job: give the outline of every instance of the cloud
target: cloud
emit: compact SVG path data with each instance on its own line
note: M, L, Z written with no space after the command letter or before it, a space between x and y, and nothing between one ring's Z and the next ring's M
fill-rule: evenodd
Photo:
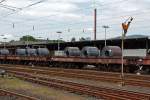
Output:
M60 2L67 3L86 3L91 1L89 0L60 0L62 1L58 0L47 0L50 2L58 2L62 3Z
M9 38L14 39L13 35L17 35L21 36L23 35L30 34L36 36L41 34L39 33L44 33L43 37L48 37L52 39L56 39L57 37L54 33L59 30L63 32L63 35L62 35L65 40L69 40L73 37L92 37L93 40L93 24L94 20L93 13L93 8L94 2L90 0L45 0L45 2L35 5L13 14L6 17L1 17L3 16L13 12L13 11L3 8L0 10L1 16L0 15L1 20L0 22L1 27L0 31L3 33L7 33L10 34ZM150 15L150 9L149 4L150 6L150 0L98 0L94 0L96 1L97 13L98 14L97 19L97 33L98 39L104 39L104 30L101 26L106 25L110 26L107 37L109 38L121 35L121 23L125 21L128 17L132 16L134 19L129 30L129 35L139 33L145 34L150 32L150 29L148 28L150 25L148 22L150 21L149 17ZM16 7L21 8L36 2L41 1L39 0L5 0L7 1L2 4L5 4ZM72 29L71 34L66 31L68 28ZM82 29L86 29L86 34L82 34ZM13 30L12 26L12 23L15 23L15 27ZM35 28L34 33L32 29L32 28L34 24ZM53 33L53 35L49 35L49 33Z
M38 0L30 1L32 0L6 0L6 2L2 3L10 6L12 6L20 8L24 7Z

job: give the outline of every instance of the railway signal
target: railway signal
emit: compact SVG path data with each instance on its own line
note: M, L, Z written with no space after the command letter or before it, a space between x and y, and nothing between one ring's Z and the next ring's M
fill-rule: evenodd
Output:
M124 23L122 23L122 28L123 28L124 34L123 34L125 38L125 35L127 34L128 28L129 28L130 24L132 22L133 18L131 17L129 18ZM128 20L129 20L129 21ZM128 21L128 22L127 22Z
M122 55L121 60L122 64L121 69L121 76L122 80L121 85L124 86L124 61L123 57L124 43L124 39L128 31L128 29L133 19L134 18L130 17L123 23L122 24Z

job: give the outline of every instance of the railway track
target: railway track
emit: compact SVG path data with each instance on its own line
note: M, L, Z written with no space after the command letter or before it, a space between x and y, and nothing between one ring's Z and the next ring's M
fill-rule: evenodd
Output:
M32 97L21 94L12 92L2 89L0 89L0 99L3 100L39 100L39 99Z
M129 91L118 89L114 89L103 87L99 87L88 85L76 83L74 82L61 80L48 78L42 76L36 75L34 75L30 73L14 71L11 71L11 73L12 73L17 77L22 79L25 80L36 83L52 87L63 89L68 91L80 93L88 95L97 97L98 98L110 100L110 99L113 100L150 100L150 94L141 93Z
M20 71L22 71L30 73L42 74L52 76L59 76L73 78L78 78L91 80L102 81L106 81L118 83L116 82L122 82L122 80L119 73L113 73L103 72L82 70L78 70L64 69L48 68L37 67L31 68L30 66L30 68L26 66L27 67L19 65L17 67L13 67L10 65L3 65L5 66L1 67L0 68L3 68L7 70ZM127 85L139 86L146 87L150 87L150 76L146 76L140 75L141 76L130 74L125 74L124 80L124 84Z

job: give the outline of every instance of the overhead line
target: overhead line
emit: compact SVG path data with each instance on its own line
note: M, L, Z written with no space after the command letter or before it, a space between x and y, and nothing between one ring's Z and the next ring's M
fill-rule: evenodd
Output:
M5 1L7 0L1 0L0 3L4 2Z
M42 2L47 1L45 0L41 0L41 1L34 3L23 8L29 7ZM111 3L102 4L104 5L109 4L111 4L115 2L111 2ZM125 1L123 0L119 1L118 1L114 3ZM14 13L11 13L6 16L8 16ZM19 9L21 9L20 7ZM54 16L56 16L55 14ZM5 15L4 17L6 17ZM49 17L48 15L47 17ZM43 16L42 18L44 18ZM27 20L26 19L26 21L27 21ZM32 19L32 21L33 21L33 20ZM79 24L80 24L80 23L79 22Z
M16 7L8 5L2 4L0 4L2 6L8 7L20 10L21 8Z
M0 5L0 7L8 9L13 11L17 11L16 10L2 5Z
M40 0L40 1L30 4L27 6L20 8L19 7L20 10L15 11L17 12L10 13L2 17L6 17L13 14L17 13L22 10L30 7L38 4L44 2L48 0Z
M18 9L22 9L30 7L39 3L41 3L46 1L48 0L41 0L41 1L34 3L22 8L18 8ZM101 6L108 5L113 3L117 3L122 2L125 0L121 0L119 1L106 3L101 5ZM88 7L83 9L83 10L87 10L88 8L91 9L92 11L92 7ZM3 17L6 17L12 14L13 14L15 13L11 13L5 16ZM52 16L50 15L51 16L41 17L42 18L47 18ZM82 9L78 9L81 11ZM98 7L97 8L98 10Z
M48 0L41 0L39 1L34 3L20 9L30 8L28 7L30 7L41 3L46 1Z
M76 24L80 24L80 22L78 23L74 23ZM107 19L107 18L106 17L106 19ZM69 23L69 25L70 25L70 24Z

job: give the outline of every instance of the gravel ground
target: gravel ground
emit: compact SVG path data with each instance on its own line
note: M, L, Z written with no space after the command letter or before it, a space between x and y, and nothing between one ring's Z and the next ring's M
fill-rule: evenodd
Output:
M92 85L102 87L100 86L113 88L126 90L131 91L145 93L149 93L150 95L150 88L146 87L136 86L126 85L122 87L121 84L122 83L114 83L106 82L96 81L83 79L75 78L70 78L55 76L49 76L45 75L43 76L48 77L53 79L57 79L69 81L83 84Z
M0 78L0 88L15 92L18 92L26 95L35 97L41 100L100 100L93 97L89 97L85 95L82 95L68 92L68 91L59 90L54 88L48 88L48 87L35 84L28 82L23 81L16 78L10 78L6 77L8 78ZM2 100L1 98L0 96L0 100Z
M11 96L0 96L0 100L20 100L22 98L18 98L14 96L15 97Z

